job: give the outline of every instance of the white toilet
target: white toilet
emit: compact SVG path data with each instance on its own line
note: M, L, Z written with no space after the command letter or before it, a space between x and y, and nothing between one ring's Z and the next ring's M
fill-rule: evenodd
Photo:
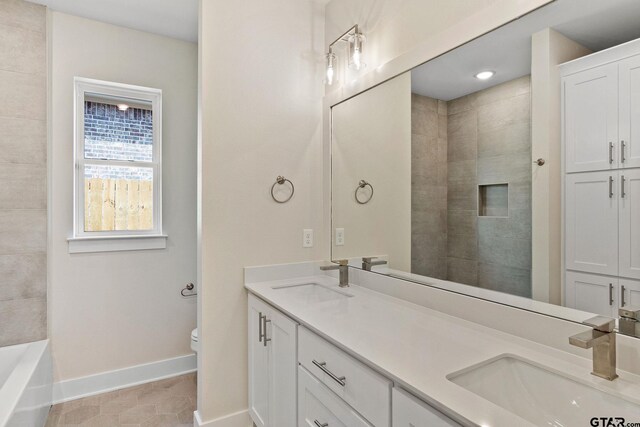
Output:
M198 341L198 332L197 328L193 330L191 334L191 348L194 352L198 352L199 348Z

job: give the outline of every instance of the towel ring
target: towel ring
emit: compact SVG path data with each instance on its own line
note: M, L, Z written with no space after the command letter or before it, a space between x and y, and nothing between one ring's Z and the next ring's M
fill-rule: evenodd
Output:
M360 180L358 185L355 190L355 198L358 204L367 204L372 198L374 193L374 189L372 185L371 184L364 180ZM358 194L359 189L363 189L368 186L371 190L371 193L367 199L363 200L359 199Z
M281 204L288 202L293 196L295 192L295 188L293 183L288 179L282 176L278 176L275 181L271 188L271 195L274 201ZM274 193L275 186L278 185L283 185L287 182L290 184L291 188L291 192L290 194L286 199L282 200L277 199Z

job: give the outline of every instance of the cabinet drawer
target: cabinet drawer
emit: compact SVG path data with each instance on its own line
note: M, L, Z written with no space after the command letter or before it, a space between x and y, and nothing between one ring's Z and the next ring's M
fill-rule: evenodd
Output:
M392 395L393 427L460 427L461 425L430 406L404 391L394 387Z
M312 332L300 326L298 340L299 345L298 354L299 362L303 366L323 383L366 418L369 422L378 427L390 426L391 381L379 374Z
M318 380L314 377L303 367L298 367L298 400L299 404L298 413L298 426L315 427L370 427L372 426L363 419L350 407L340 399Z

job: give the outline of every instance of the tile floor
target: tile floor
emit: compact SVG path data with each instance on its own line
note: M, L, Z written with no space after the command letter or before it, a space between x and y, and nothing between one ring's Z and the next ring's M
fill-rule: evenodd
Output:
M196 408L196 374L192 373L151 383L76 400L52 406L47 422L46 427L86 426L95 427L193 427L193 413Z

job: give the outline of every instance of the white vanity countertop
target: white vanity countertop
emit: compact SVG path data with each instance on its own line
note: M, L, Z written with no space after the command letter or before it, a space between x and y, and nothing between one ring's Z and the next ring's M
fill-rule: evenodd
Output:
M612 382L591 375L590 349L586 359L439 312L354 285L347 288L338 288L337 280L329 276L311 276L293 279L279 280L245 284L248 290L323 337L461 423L479 426L520 426L533 425L519 417L448 380L447 375L503 354L512 354L561 373L583 383L640 404L640 376L619 371L620 378ZM303 283L317 283L336 288L354 297L322 302L310 302L301 297L273 287Z

